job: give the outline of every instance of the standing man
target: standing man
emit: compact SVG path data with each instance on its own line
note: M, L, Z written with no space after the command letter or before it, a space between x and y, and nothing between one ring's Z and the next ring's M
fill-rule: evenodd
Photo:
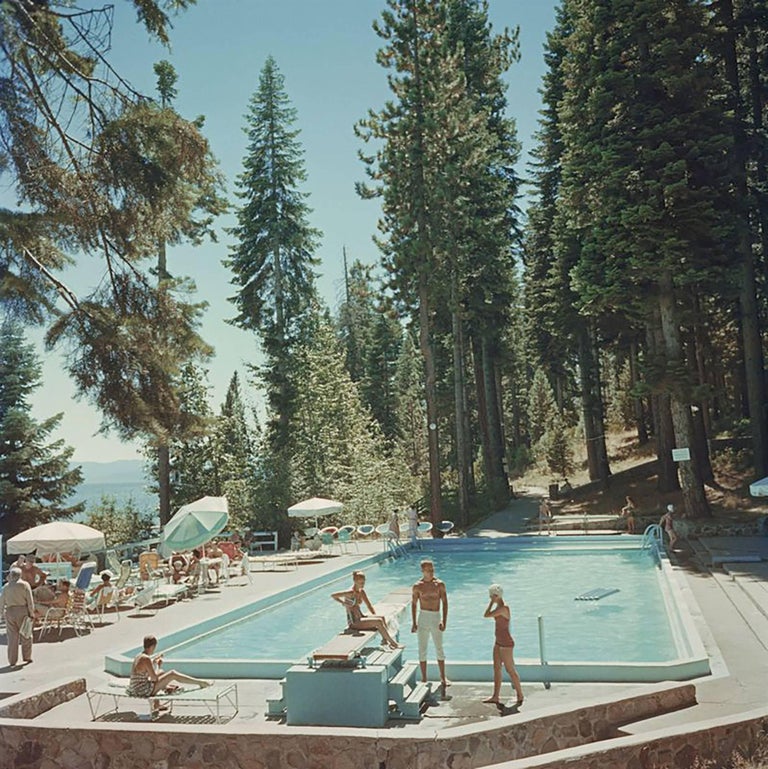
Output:
M426 559L421 561L422 578L412 587L412 632L417 632L419 662L423 681L427 682L427 652L428 640L431 635L434 644L442 689L450 685L445 673L445 658L443 646L443 634L447 623L448 603L445 583L435 577L433 561ZM419 610L417 620L417 607Z
M14 566L9 570L8 581L0 595L0 610L4 609L6 618L7 650L8 661L10 666L16 666L18 659L18 647L21 640L22 657L25 662L32 662L32 639L31 626L28 636L21 633L23 623L27 617L32 622L34 618L34 604L32 592L29 584L21 579L22 573L20 568Z

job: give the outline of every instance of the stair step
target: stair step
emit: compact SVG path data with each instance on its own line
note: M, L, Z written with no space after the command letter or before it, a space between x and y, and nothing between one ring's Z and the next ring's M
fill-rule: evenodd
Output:
M398 713L392 715L391 718L412 719L420 719L421 709L424 701L431 693L432 689L430 683L426 682L421 682L416 685L400 708Z
M419 665L415 662L409 662L404 665L392 679L388 683L388 699L396 701L400 705L406 698L410 694Z
M266 717L284 716L286 709L283 697L278 699L267 699L267 706Z

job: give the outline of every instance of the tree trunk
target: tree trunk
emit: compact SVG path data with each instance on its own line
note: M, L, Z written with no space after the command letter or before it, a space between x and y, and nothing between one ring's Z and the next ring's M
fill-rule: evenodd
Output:
M489 463L486 468L488 483L493 509L502 509L509 500L509 482L504 467L504 448L500 414L499 395L496 385L496 375L495 358L492 347L491 341L485 333L482 339L482 360L483 380L487 412L489 451L490 449Z
M657 391L658 383L653 381L654 392L651 398L651 403L654 431L656 438L656 449L658 468L658 479L657 488L662 494L676 491L680 489L677 467L672 458L671 451L675 445L674 432L670 407L670 397L668 393ZM657 369L663 357L663 335L661 329L659 312L652 313L646 328L647 345L650 359Z
M475 333L471 339L472 349L473 369L477 402L478 422L481 438L484 473L487 481L489 474L488 468L492 465L492 454L489 434L488 417L488 408L483 371L483 356L482 345Z
M601 393L599 369L589 329L586 323L580 323L577 331L578 361L581 389L581 400L589 476L591 480L607 481L611 473L606 448L602 397Z
M662 275L659 282L658 306L664 343L668 389L670 394L670 408L677 448L689 448L692 458L678 463L685 513L686 517L703 517L711 515L699 469L700 460L697 456L690 400L688 394L687 369L683 360L680 332L674 300L672 274L668 269Z
M743 103L738 62L733 4L732 0L720 0L720 8L725 30L722 46L726 78L730 86L735 115L734 132L737 173L736 185L737 199L743 207L739 230L739 296L741 329L744 359L744 380L750 425L755 471L760 477L768 473L768 412L765 373L756 290L754 259L749 221L749 212L746 206L749 196L747 171L749 147L745 122L746 110ZM761 134L763 101L758 74L757 83L759 96L756 102L754 71L751 57L748 62L751 94L751 117L756 135ZM747 36L748 47L755 48L754 32ZM754 10L748 2L745 12ZM763 167L759 172L765 174Z
M462 527L468 522L469 514L469 472L467 462L467 442L465 406L466 391L464 368L464 346L462 324L457 305L456 286L456 279L454 274L451 291L452 295L452 315L454 394L456 450L456 458L458 506L458 522Z
M160 525L163 526L171 519L170 500L170 453L168 443L163 443L157 447L158 488L159 490L159 517Z
M431 337L429 299L426 277L419 278L419 337L421 354L424 362L425 380L425 394L427 417L430 494L430 515L433 526L442 522L442 504L437 399L436 392L436 370Z
M646 417L644 409L643 399L637 396L633 396L633 411L638 441L642 445L648 442L649 438L646 422ZM630 344L629 357L631 387L635 389L640 380L638 366L638 355L637 342L633 339Z

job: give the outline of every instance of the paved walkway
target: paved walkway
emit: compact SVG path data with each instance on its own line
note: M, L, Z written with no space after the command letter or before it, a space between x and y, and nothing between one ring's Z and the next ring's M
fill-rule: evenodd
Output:
M764 705L768 676L768 538L729 538L725 544L733 560L741 553L764 556L767 562L730 560L724 567L708 565L714 555L722 555L724 544L719 538L698 542L692 552L676 560L685 574L694 618L711 659L714 675L696 682L699 706L629 726L627 731L638 732L745 711ZM0 668L0 697L25 691L77 676L85 676L90 687L108 678L103 671L104 653L123 650L150 632L160 637L184 625L192 624L344 566L350 569L360 558L378 549L378 543L364 543L359 554L347 554L285 572L253 571L253 585L235 585L149 613L122 613L118 622L112 614L106 625L79 639L66 630L60 637L53 633L34 647L35 663L18 669ZM488 684L456 684L449 689L449 697L430 709L420 724L398 724L398 730L433 731L456 725L499 718L494 709L479 702L487 694ZM525 683L525 715L555 706L571 707L609 692L619 696L642 689L643 685L603 684L555 684L547 691L541 684ZM229 729L240 723L249 732L290 728L265 719L266 699L279 693L278 681L239 681L241 712ZM502 536L527 532L526 520L535 515L539 497L529 490L504 511L490 516L467 533L484 536ZM91 719L84 696L40 716L41 720L59 723Z

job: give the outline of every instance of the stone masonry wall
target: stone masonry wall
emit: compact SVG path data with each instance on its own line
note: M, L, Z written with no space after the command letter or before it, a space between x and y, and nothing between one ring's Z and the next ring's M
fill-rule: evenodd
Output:
M492 764L572 747L617 736L620 725L695 704L695 687L689 684L651 686L646 694L615 701L595 701L566 713L553 711L527 718L503 719L486 724L458 727L423 736L400 734L395 730L324 729L276 727L272 733L235 733L248 727L236 721L220 727L178 725L110 723L99 722L75 726L38 725L22 720L0 720L0 767L19 769L194 769L405 769L444 767L451 769L474 769Z

